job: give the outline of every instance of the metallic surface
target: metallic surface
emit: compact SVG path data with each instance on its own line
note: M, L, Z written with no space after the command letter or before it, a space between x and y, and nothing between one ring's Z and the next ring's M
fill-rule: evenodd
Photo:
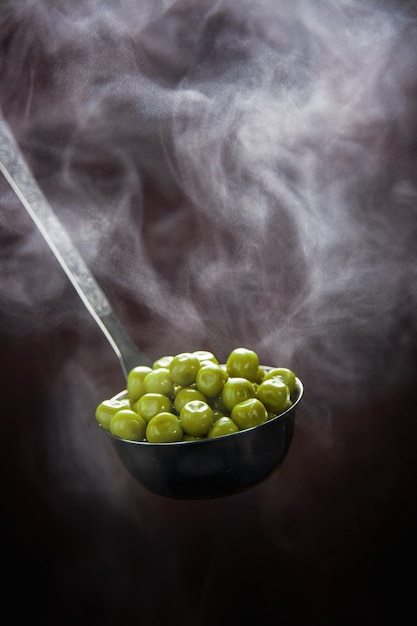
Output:
M296 398L292 407L280 415L259 426L232 435L197 441L160 444L156 443L126 441L109 435L116 450L123 464L142 486L159 495L181 499L200 499L230 495L251 487L265 479L279 468L286 456L292 439L296 409L303 396L303 384L297 379ZM124 396L123 392L116 395L114 399Z

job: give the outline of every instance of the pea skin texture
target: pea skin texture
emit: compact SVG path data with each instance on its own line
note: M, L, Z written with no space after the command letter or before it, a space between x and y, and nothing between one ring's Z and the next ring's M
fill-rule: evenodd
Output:
M185 352L177 355L173 358L169 365L169 369L173 382L182 386L188 386L195 382L198 369L200 368L200 362L198 358L195 354Z
M174 443L182 440L184 433L178 417L170 412L161 412L149 421L146 427L146 438L149 443Z
M265 381L274 378L278 378L282 380L288 387L291 394L295 392L296 386L296 377L293 371L287 368L274 368L264 375L263 380Z
M270 378L261 383L257 389L257 398L264 404L268 411L271 411L277 414L288 408L291 404L289 388L287 386L280 378Z
M200 351L194 351L193 353L199 360L202 365L205 362L211 362L218 365L220 363L219 362L217 358L212 352L203 350L198 350Z
M212 427L209 431L207 437L210 439L235 433L239 431L239 428L235 422L230 417L226 416L220 416L214 423Z
M141 441L145 439L146 433L146 422L135 411L128 409L122 409L113 416L110 423L110 430L111 434L123 439L134 441Z
M144 392L143 380L148 373L152 371L152 368L147 366L137 366L130 371L128 375L127 382L127 391L131 402L135 402Z
M260 400L256 398L250 398L237 404L232 408L231 415L232 420L236 423L240 430L242 430L260 425L267 421L268 413L266 408Z
M143 380L143 386L145 393L160 393L169 397L174 394L174 385L168 368L159 367L153 370L146 375Z
M164 412L170 412L172 408L171 400L166 395L155 393L148 393L141 396L134 406L134 408L143 419L147 422L153 417L159 413Z
M172 355L168 355L160 358L153 362L152 369L164 368L168 368L169 370L169 365L173 358L174 358Z
M222 393L222 399L228 411L231 411L234 405L251 397L255 397L255 389L252 383L248 380L242 377L231 377L225 382Z
M206 401L205 395L195 387L181 387L176 393L174 399L174 405L176 412L180 413L183 406L188 402L193 400Z
M227 371L230 377L242 377L254 382L258 379L259 359L257 353L252 350L244 348L237 348L232 351L227 359L226 364Z
M200 392L209 398L218 396L221 392L225 383L228 378L227 372L221 366L209 362L205 362L198 371L196 377L196 385Z
M213 423L213 412L210 406L205 402L196 400L188 402L181 410L180 417L180 422L185 432L189 435L196 437L206 435Z
M96 421L106 430L110 430L110 423L112 418L119 410L123 409L130 408L130 404L128 399L123 400L105 400L99 404L96 410L95 415Z

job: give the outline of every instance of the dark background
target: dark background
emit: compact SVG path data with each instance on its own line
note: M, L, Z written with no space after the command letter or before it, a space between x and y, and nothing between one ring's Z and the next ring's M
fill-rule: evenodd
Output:
M16 617L37 617L42 623L224 625L252 619L259 624L320 625L411 621L415 615L417 384L416 264L417 224L417 17L413 3L344 2L336 11L329 2L317 2L315 17L308 3L265 3L255 10L247 3L179 2L166 3L85 3L73 9L61 2L3 2L0 6L0 105L39 183L135 341L151 359L185 350L210 349L222 359L239 344L257 349L262 362L291 366L303 381L306 393L297 414L293 443L281 469L264 483L238 495L205 501L172 501L147 492L128 475L108 441L97 429L93 416L96 404L125 385L116 358L3 177L0 183L0 281L1 498L3 597ZM246 94L239 114L267 121L255 96L262 91L294 94L303 113L295 122L274 110L270 132L288 126L289 144L249 150L248 166L235 146L239 117L230 125L220 151L214 130L232 115L235 94ZM170 97L184 86L207 95L207 123ZM305 113L305 100L324 76L335 91L326 94L316 122ZM268 213L253 224L250 202L267 198ZM224 174L231 183L222 215L222 197L216 186ZM312 162L312 176L324 195L307 185L306 163ZM272 58L267 88L257 73ZM273 183L261 174L273 171ZM320 289L311 289L319 273ZM238 204L226 203L235 193Z

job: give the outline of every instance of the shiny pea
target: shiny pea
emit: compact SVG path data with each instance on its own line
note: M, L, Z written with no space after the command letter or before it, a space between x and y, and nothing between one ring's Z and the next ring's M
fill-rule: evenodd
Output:
M256 393L258 398L264 405L268 411L278 414L282 412L291 406L290 392L288 386L279 378L270 378L261 383L257 389Z
M180 415L180 422L183 429L186 434L196 437L206 435L209 431L213 423L213 412L210 406L206 402L195 400L185 404L181 410Z
M174 395L174 385L168 368L160 367L150 371L143 379L143 386L145 393L160 393L170 397Z
M282 380L288 387L291 394L295 391L296 387L296 377L294 372L287 368L282 367L278 368L274 368L269 371L264 375L263 380L264 381L274 378L278 378Z
M258 379L259 361L258 355L255 351L245 348L235 348L229 355L226 362L227 371L230 377L240 377L245 378L251 381L255 381Z
M195 386L190 386L186 387L181 387L176 391L174 399L174 407L178 414L180 413L184 405L193 400L206 401L205 395Z
M233 434L239 431L238 425L234 422L232 418L227 416L222 416L215 420L212 427L209 431L207 437L210 439L222 436Z
M228 378L227 372L221 367L211 362L205 362L198 371L196 377L196 386L205 396L210 398L218 396L222 391L224 384Z
M157 414L163 412L170 412L172 408L172 403L170 399L163 394L157 393L147 393L140 397L134 406L134 408L138 413L147 423Z
M200 367L200 362L198 358L194 353L184 352L174 356L169 365L169 369L173 382L182 386L188 386L194 383L196 379L197 372Z
M152 371L152 368L147 366L137 366L132 369L128 374L127 381L127 391L131 402L135 402L139 397L145 393L144 388L143 381L145 377L148 373Z
M231 411L235 405L242 401L255 396L255 389L252 383L244 377L230 377L225 383L221 394L222 400L228 411Z
M145 439L146 433L146 421L134 411L130 409L122 409L115 413L110 422L110 430L111 434L122 439L134 441L141 441Z
M171 443L181 441L183 437L184 433L183 429L177 416L170 412L162 412L151 418L146 427L146 438L149 443Z
M100 403L96 409L95 414L96 421L106 430L110 430L110 423L113 416L122 409L132 408L130 406L129 400L127 398L122 400L111 399L107 399Z
M260 425L267 421L268 411L262 402L256 398L249 398L237 404L232 408L231 415L232 420L236 423L240 430L244 430L256 426Z

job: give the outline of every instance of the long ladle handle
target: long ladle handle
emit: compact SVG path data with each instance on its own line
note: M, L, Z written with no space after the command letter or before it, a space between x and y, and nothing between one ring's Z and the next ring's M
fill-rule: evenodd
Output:
M125 378L130 370L136 365L151 365L150 361L134 344L115 315L107 298L95 279L41 190L29 168L17 143L6 121L0 116L0 170L3 175L34 222L79 295L84 304L115 352Z

